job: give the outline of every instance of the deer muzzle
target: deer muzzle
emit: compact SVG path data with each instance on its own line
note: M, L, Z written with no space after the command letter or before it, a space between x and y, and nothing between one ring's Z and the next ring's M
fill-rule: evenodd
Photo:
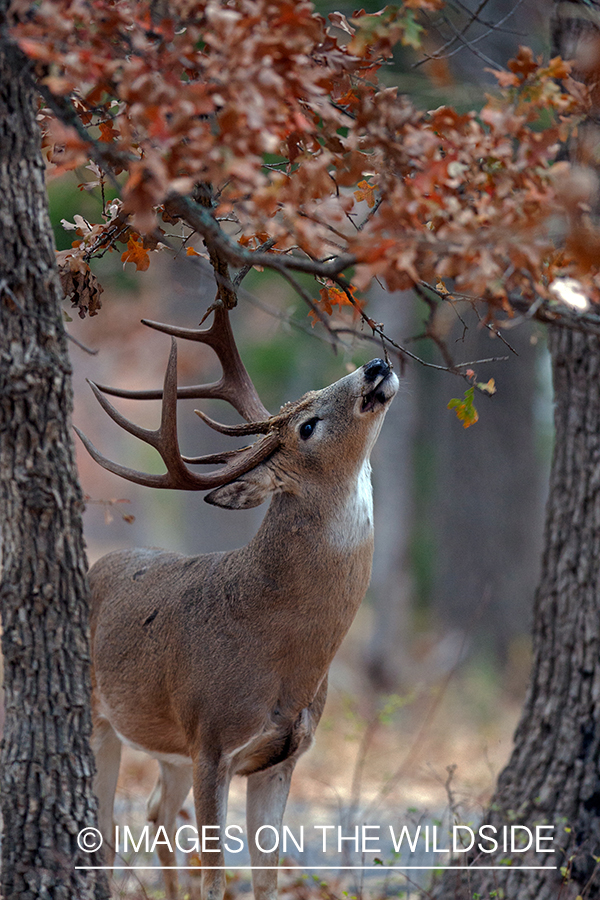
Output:
M361 412L363 413L384 408L396 394L399 386L399 380L388 363L380 359L375 359L363 366L364 383L362 393Z

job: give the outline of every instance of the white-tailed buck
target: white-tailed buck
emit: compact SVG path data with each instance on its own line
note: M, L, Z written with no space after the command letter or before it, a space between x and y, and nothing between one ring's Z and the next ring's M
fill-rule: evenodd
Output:
M92 386L102 406L121 427L158 449L167 467L165 475L147 475L107 461L82 435L86 447L101 465L131 481L159 488L210 490L207 502L231 509L253 507L271 497L271 504L256 536L241 550L188 557L176 553L144 549L120 551L105 556L91 569L94 745L100 826L107 849L114 843L113 805L123 741L159 760L160 776L148 804L148 818L172 838L179 811L192 785L199 834L203 826L217 826L206 833L224 836L229 782L234 773L247 776L247 837L253 867L277 867L278 852L262 853L254 844L255 831L265 824L280 830L292 773L299 756L308 749L325 704L328 668L365 594L370 577L373 546L372 501L369 457L390 402L398 389L398 380L387 363L377 358L323 390L310 392L272 417L260 401L235 348L226 309L216 305L213 326L203 330L182 329L146 322L162 332L208 344L216 351L223 368L223 379L211 385L178 388L174 337L163 391L129 392ZM176 417L177 397L216 397L228 400L249 424L225 427L198 413L209 425L227 434L262 434L253 446L194 459L181 456L178 445ZM101 393L163 399L161 427L155 432L133 425L114 409ZM253 868L255 900L274 900L277 890L277 869ZM201 884L203 900L221 900L224 890L224 869L205 868ZM166 870L165 879L169 900L177 895L176 873ZM224 867L222 849L202 859L207 867ZM163 843L158 852L162 866L176 865L174 856ZM190 465L222 464L217 471L197 475Z

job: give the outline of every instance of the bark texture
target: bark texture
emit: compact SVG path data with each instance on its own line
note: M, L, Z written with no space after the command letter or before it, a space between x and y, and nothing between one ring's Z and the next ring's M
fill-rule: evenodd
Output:
M541 580L534 607L533 646L533 670L511 760L502 774L486 819L493 824L555 825L554 855L519 854L519 864L559 866L550 870L448 873L436 890L436 897L471 898L475 892L485 899L500 888L506 900L573 900L600 896L600 589L600 338L557 329L549 333L555 400L555 446L547 511ZM575 76L591 85L594 107L568 149L573 160L598 168L598 108L597 79L600 50L600 4L594 0L575 0L568 4L556 3L552 29L553 52L577 61Z
M504 825L554 825L554 854L527 853L512 854L512 866L493 872L447 873L435 896L469 900L476 894L485 899L500 888L506 900L571 900L599 896L600 868L596 860L600 853L600 355L600 339L555 328L549 335L554 377L556 442L551 475L541 580L535 600L533 638L534 653L533 670L511 760L500 777L486 820L500 829ZM470 860L474 866L499 864L508 854L480 856ZM518 865L556 866L547 870L516 870Z
M33 96L13 62L13 50L4 43L0 45L0 496L2 527L3 570L0 591L6 713L1 758L1 804L4 827L2 846L2 895L5 900L84 900L109 896L104 876L76 870L77 866L99 863L95 856L79 851L77 837L82 827L95 825L95 802L92 792L93 760L88 741L90 735L86 563L81 523L82 497L77 478L70 426L72 400L69 365L60 304L62 296L55 268L53 239L47 211L44 174Z

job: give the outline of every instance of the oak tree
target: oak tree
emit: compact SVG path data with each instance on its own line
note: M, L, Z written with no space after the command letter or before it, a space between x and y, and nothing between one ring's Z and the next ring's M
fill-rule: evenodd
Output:
M2 565L1 600L5 714L1 761L1 784L3 829L1 890L3 898L78 898L90 900L109 896L104 878L77 868L91 863L77 842L81 829L94 825L95 803L92 793L93 760L89 744L91 725L85 553L82 534L83 496L79 485L70 430L72 398L69 363L61 309L62 297L49 218L34 87L23 74L5 39L0 46L0 501L2 512ZM5 23L6 4L0 2L0 23Z

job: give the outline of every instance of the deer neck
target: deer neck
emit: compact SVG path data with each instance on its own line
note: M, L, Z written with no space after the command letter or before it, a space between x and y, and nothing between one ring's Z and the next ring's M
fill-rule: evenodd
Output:
M369 462L365 462L352 480L328 485L326 491L303 484L302 494L283 493L275 496L258 533L248 546L239 551L238 564L244 565L252 580L258 579L250 593L255 603L258 596L261 608L270 607L273 615L285 617L291 611L295 620L306 623L307 628L312 620L330 636L336 647L348 628L365 593L370 577L373 548L372 500Z
M373 548L372 499L369 464L365 463L350 485L327 486L327 492L315 490L312 498L304 483L302 497L287 493L274 496L260 530L252 542L240 552L237 562L244 566L252 583L249 593L255 614L249 610L249 627L258 629L257 638L265 649L271 645L270 669L279 673L283 687L281 702L294 710L310 703L350 625L364 596L370 579ZM301 671L290 665L290 660L303 660ZM272 643L272 635L278 635L278 641Z
M328 549L332 555L346 557L372 542L373 530L373 509L370 462L366 460L353 478L327 485L326 491L318 484L303 484L301 492L276 494L273 498L262 525L253 542L253 550L263 551L272 558L271 548L283 539L291 552L296 544L299 550L305 543L328 555Z

